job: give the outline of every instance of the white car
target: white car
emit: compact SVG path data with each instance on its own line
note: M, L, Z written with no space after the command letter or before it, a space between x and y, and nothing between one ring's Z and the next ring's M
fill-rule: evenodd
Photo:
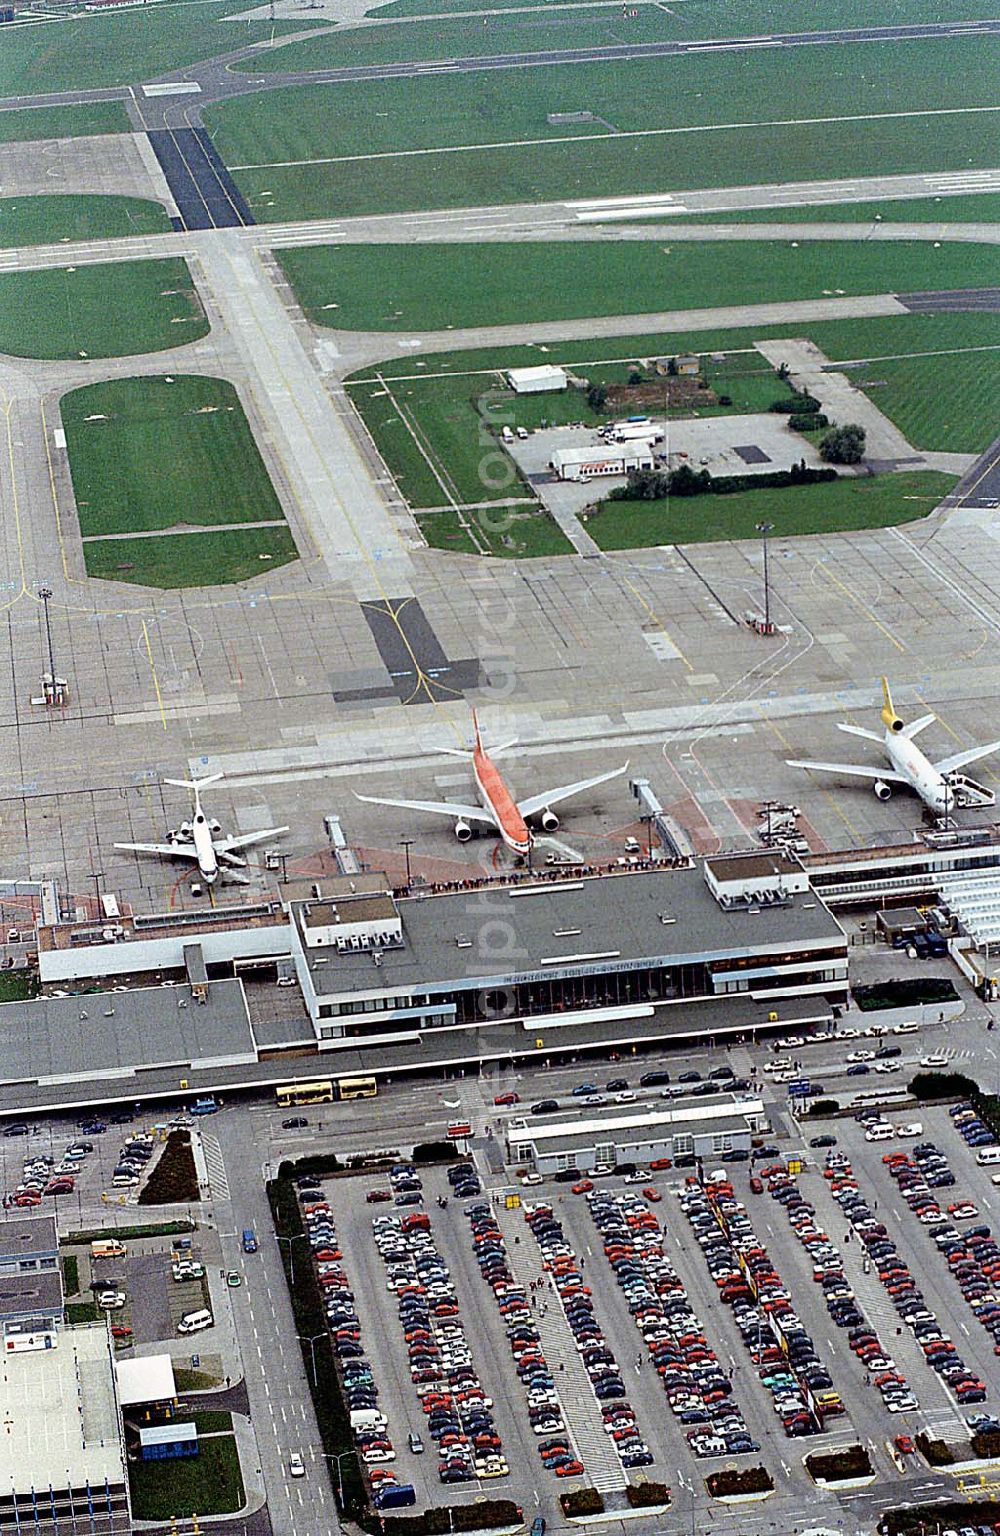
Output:
M920 1059L919 1064L921 1068L934 1069L942 1069L947 1067L948 1063L948 1057L941 1053L932 1053Z
M881 1061L876 1064L874 1069L876 1073L885 1075L895 1073L901 1071L901 1063L894 1061Z
M533 1187L539 1185L543 1182L542 1176L536 1172L530 1172L523 1175L520 1181L523 1187Z
M857 1063L866 1062L874 1059L875 1054L873 1050L862 1049L850 1052L847 1056L847 1061L852 1064Z
M892 1026L890 1031L894 1034L911 1034L918 1031L920 1025L915 1021L905 1021Z
M623 1090L616 1095L615 1100L616 1103L629 1103L636 1102L637 1098L637 1093L633 1090Z
M624 1175L623 1183L627 1185L632 1185L646 1183L651 1178L650 1171L636 1168L634 1171Z
M305 1469L302 1457L299 1453L295 1452L290 1454L289 1461L289 1475L294 1478L305 1476Z
M923 1134L923 1128L922 1123L916 1122L907 1124L903 1124L896 1127L895 1134L898 1139L912 1138L917 1137Z
M118 1290L106 1290L98 1293L96 1297L96 1304L103 1309L116 1310L124 1307L126 1300L125 1292Z

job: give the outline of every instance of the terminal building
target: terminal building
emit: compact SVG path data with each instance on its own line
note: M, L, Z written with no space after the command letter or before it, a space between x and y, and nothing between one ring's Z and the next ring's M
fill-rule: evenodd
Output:
M825 1028L848 999L847 937L794 855L767 851L615 871L541 871L454 887L394 891L382 874L343 876L288 892L286 902L119 920L109 936L86 925L55 924L39 929L39 962L45 991L40 1000L0 1005L0 1114L268 1086L284 1080L356 1073L432 1072L595 1050L624 1052L652 1042L754 1038L765 1032Z

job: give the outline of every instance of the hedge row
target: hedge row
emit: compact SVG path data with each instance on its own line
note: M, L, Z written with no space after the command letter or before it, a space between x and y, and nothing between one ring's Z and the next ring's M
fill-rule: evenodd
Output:
M930 1439L926 1432L921 1432L915 1436L915 1443L918 1450L931 1467L939 1467L952 1465L956 1459L943 1439Z
M958 994L952 982L946 977L925 977L921 978L893 979L871 984L852 987L852 997L862 1012L918 1006L924 1004L931 1005L958 1000Z
M661 1506L670 1503L671 1491L667 1485L657 1482L645 1481L638 1484L629 1484L626 1490L626 1496L629 1506L633 1508L643 1508L653 1506Z
M828 1481L848 1480L869 1475L874 1471L868 1452L860 1445L855 1445L839 1452L813 1454L806 1457L806 1466L811 1476L815 1479Z
M774 1487L773 1479L762 1465L741 1470L725 1470L712 1473L706 1479L706 1486L711 1496L716 1497L730 1496L760 1492L771 1491Z
M560 1505L567 1518L600 1514L604 1512L605 1506L603 1497L599 1491L591 1487L585 1487L560 1494Z
M1000 1503L992 1500L961 1501L956 1500L923 1504L904 1505L888 1511L881 1517L877 1529L881 1536L922 1536L926 1533L936 1533L948 1528L958 1529L964 1526L975 1526L1000 1521Z

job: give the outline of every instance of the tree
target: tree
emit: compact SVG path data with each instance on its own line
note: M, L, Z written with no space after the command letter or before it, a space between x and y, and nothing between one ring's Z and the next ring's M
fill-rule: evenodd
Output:
M711 478L707 470L695 471L690 465L684 464L673 471L670 476L669 490L671 495L684 496L698 495L710 490Z
M858 464L863 458L866 440L866 433L864 428L856 424L849 424L829 430L819 444L820 455L826 462L838 464Z
M670 377L676 377L678 373L676 358L670 357L667 363L667 375Z
M592 412L599 414L605 411L608 393L606 384L597 383L590 386L587 393L587 402Z

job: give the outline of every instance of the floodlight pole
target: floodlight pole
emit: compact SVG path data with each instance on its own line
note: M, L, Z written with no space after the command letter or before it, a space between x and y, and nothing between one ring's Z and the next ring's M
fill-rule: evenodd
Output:
M769 633L771 624L770 617L769 559L768 542L768 534L773 530L774 524L767 522L760 522L755 525L756 531L761 534L763 546L764 603L764 616L765 630Z

